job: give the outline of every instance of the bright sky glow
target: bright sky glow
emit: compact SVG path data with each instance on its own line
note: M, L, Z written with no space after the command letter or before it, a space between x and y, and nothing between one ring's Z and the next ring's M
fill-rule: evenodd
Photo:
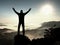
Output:
M28 29L33 29L37 28L41 26L41 22L42 23L50 21L60 21L60 0L0 0L0 23L6 24L9 26L0 26L2 28L8 28L12 29L17 30L18 21L18 17L14 12L12 9L13 7L17 10L16 11L20 12L21 8L22 9L24 13L25 12L30 8L32 8L32 9L25 17L25 28Z
M48 4L46 4L42 5L40 8L39 7L37 11L39 12L35 13L36 12L32 13L28 13L25 17L25 28L28 29L33 29L41 26L41 23L50 21L57 20L54 18L58 16L55 15L54 8L52 5ZM14 11L11 15L13 16L6 18L2 19L4 20L8 20L4 22L3 20L3 22L7 24L8 25L10 25L6 27L9 28L11 28L15 30L17 30L18 21L18 17L16 13L15 15ZM38 10L39 10L40 11L38 11Z
M40 10L41 14L47 15L52 14L54 9L53 9L52 5L46 4L47 5L43 5Z

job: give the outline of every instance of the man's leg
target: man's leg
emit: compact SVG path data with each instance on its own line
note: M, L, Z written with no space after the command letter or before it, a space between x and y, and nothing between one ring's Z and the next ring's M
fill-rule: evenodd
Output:
M23 37L25 34L25 26L23 21L22 26L23 32L22 30L23 33Z
M18 26L18 36L20 33L20 27L21 23L19 21Z

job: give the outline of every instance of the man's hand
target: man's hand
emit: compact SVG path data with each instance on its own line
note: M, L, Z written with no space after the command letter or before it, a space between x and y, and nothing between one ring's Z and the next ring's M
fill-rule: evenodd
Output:
M30 13L31 8L24 14L26 15L29 11Z
M31 9L32 8L28 9L31 10Z
M12 8L15 13L18 14L18 12L14 9L16 8Z
M16 10L14 8L11 9Z

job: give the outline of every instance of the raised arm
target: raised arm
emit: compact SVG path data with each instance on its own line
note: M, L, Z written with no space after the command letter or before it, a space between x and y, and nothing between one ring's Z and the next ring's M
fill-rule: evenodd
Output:
M30 12L31 8L25 13L23 14L28 14L26 13Z
M13 8L12 8L15 13L18 14L18 12Z

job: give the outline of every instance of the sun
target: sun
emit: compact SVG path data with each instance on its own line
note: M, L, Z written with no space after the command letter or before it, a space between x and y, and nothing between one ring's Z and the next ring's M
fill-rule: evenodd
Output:
M44 5L40 8L40 13L46 15L52 14L53 12L53 6L52 6L48 4Z

